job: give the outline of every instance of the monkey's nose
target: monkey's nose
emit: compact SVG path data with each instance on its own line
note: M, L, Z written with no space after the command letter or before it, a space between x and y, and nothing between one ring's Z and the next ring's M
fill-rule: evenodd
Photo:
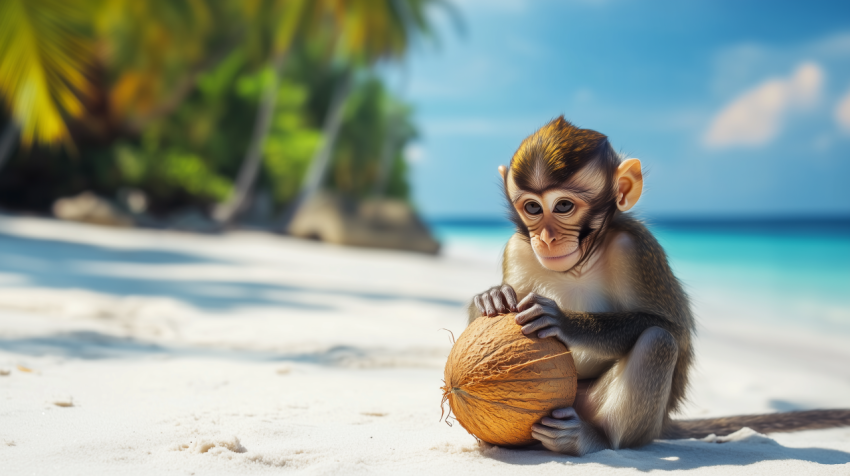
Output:
M541 233L540 236L540 240L544 242L547 246L547 247L554 243L556 239L556 238L555 234L551 233L548 229L544 228Z

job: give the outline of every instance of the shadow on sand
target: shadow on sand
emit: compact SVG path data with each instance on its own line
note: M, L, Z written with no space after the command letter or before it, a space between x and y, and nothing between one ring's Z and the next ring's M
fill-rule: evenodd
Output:
M54 356L90 360L147 358L151 357L176 358L187 357L259 362L288 362L313 364L330 366L367 367L388 367L401 360L408 362L417 360L424 356L428 358L427 350L395 351L347 346L335 346L312 352L297 352L293 353L191 346L173 346L127 337L120 337L93 331L73 331L32 337L10 338L0 338L0 351L37 357L42 356Z
M334 310L333 297L353 297L372 301L411 300L423 303L455 307L464 306L462 301L406 294L366 292L329 288L303 286L287 283L265 283L231 280L225 281L169 278L166 272L155 279L100 274L80 264L95 263L124 263L156 265L205 264L231 265L235 263L182 252L137 249L125 250L54 240L23 238L0 234L0 272L25 277L23 285L59 289L82 289L120 296L152 296L173 298L206 310L223 310L243 306L278 306L299 309ZM320 297L305 303L300 297L311 295Z
M539 447L528 450L516 450L488 446L482 449L482 454L504 463L527 466L547 464L555 462L570 466L577 466L592 463L619 468L633 468L643 472L688 470L697 468L719 466L744 466L765 461L784 461L793 460L809 462L824 465L842 465L850 463L850 453L837 450L818 448L803 448L785 447L774 440L757 434L749 438L738 441L723 443L711 443L698 440L660 440L639 449L607 450L578 458L554 454Z

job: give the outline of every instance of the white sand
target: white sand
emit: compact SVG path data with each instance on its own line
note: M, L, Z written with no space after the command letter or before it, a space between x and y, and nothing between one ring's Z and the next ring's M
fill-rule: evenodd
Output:
M236 233L221 237L91 227L38 219L0 218L0 349L0 474L238 474L302 472L308 474L637 474L653 470L725 474L850 474L850 428L763 436L746 431L718 441L661 441L637 450L605 451L578 459L535 450L509 450L480 445L460 427L439 422L442 366L451 345L445 327L458 335L464 328L464 300L500 280L497 259L464 261L451 249L444 258L341 248L252 233ZM691 402L681 417L715 416L789 409L850 407L850 349L846 335L822 335L788 327L760 328L750 316L759 304L743 305L722 294L693 290L701 325Z

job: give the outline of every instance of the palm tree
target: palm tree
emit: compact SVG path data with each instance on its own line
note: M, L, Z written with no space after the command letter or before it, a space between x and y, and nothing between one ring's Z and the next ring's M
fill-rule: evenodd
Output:
M337 17L341 19L341 29L339 33L339 55L348 67L333 96L323 128L323 143L312 160L301 189L285 214L281 224L282 231L286 231L300 206L317 192L323 183L341 124L344 107L355 71L360 68L369 68L383 60L393 61L402 58L409 48L414 38L419 35L431 35L431 29L426 11L432 4L449 5L439 0L337 0L335 4Z
M230 199L216 210L215 216L220 222L229 223L236 217L250 193L257 176L261 162L263 145L268 134L270 117L274 109L277 82L284 66L286 55L296 40L308 41L330 35L334 38L334 57L344 65L344 72L333 94L323 126L323 142L317 151L305 176L302 188L290 207L283 224L285 230L288 226L288 222L305 198L313 195L321 185L326 174L336 137L342 122L344 108L356 69L371 66L381 60L396 60L405 54L414 35L431 33L425 9L432 4L445 4L440 0L274 0L268 0L268 11L258 19L266 22L270 19L279 20L281 24L272 26L275 32L269 63L275 79L267 85L263 100L259 107L251 142L239 172L235 189Z
M263 148L270 129L271 121L275 108L280 79L293 43L299 35L308 35L320 26L327 11L328 0L267 0L258 2L243 2L243 11L255 33L252 42L256 43L264 40L269 43L266 47L268 57L266 66L271 72L271 80L265 84L257 112L250 142L238 174L233 192L228 200L216 208L213 213L214 218L221 223L229 224L237 216L250 193L256 180L262 160Z
M376 198L382 198L386 190L386 185L392 171L392 163L400 145L400 140L399 122L404 119L403 112L405 111L400 111L398 105L390 103L386 112L386 131L383 139L383 143L379 161L378 174L373 185L372 195Z

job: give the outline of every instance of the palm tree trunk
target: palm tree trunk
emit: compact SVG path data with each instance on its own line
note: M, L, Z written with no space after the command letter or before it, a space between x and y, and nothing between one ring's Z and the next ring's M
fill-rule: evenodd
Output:
M0 137L0 171L11 156L16 142L18 138L18 125L10 118L3 131L3 133Z
M310 199L319 190L323 183L326 175L338 133L342 123L344 108L351 87L352 77L352 71L347 70L335 90L323 125L322 144L313 157L299 192L286 211L281 222L281 231L287 232L292 220L303 203Z
M390 101L390 106L387 112L387 129L379 165L378 176L373 189L373 195L378 199L383 198L386 191L387 182L391 176L396 150L399 144L398 134L402 125L398 124L406 118L401 103L397 105ZM398 92L400 102L409 82L409 71L406 65L402 65L400 81ZM400 4L400 8L403 8L402 13L409 19L410 12L408 4Z
M280 78L287 54L283 53L275 57L272 62L273 78L265 88L257 112L251 140L248 149L241 165L233 192L228 200L215 209L214 217L220 224L231 224L241 211L246 199L250 194L257 177L262 161L264 145L270 129L272 117L275 109Z
M395 154L397 142L396 135L397 126L395 121L396 117L394 111L390 110L387 115L387 126L379 164L378 175L374 184L373 191L374 198L382 198L385 192L387 182L392 172L393 159Z

